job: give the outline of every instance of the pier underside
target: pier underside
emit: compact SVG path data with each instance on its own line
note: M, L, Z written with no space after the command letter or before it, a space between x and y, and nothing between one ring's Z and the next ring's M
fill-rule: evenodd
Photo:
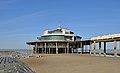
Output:
M33 49L33 53L36 54L54 54L67 53L75 53L74 49L81 48L82 46L81 47L81 42L79 41L74 42L70 41L50 41L52 42L48 41L46 42L44 41L39 41L41 42L37 42L27 43L30 45L34 45Z
M45 47L44 49L42 48L37 48L37 49L36 51L34 47L34 54L36 52L38 54L47 53L45 54L57 54L56 52L56 48L46 48L46 52L45 51ZM76 53L71 49L73 48L69 48L69 51L67 51L67 48L58 48L58 54L62 53ZM42 49L43 49L43 50L42 51Z
M89 52L88 50L87 53L89 53L91 55L97 56L95 55L98 54L99 54L100 57L102 54L105 56L109 54L110 55L114 55L116 58L119 54L120 55L117 50L117 42L120 41L120 40L115 38L116 39L106 40L102 39L104 40L91 40L77 41L71 42L73 41L46 41L32 42L26 44L33 45L34 45L33 49L33 53L36 54L54 54L69 53L86 53L85 49L86 50L85 46L87 46L89 48ZM111 53L107 52L107 48L106 45L107 47L107 42L114 42L114 52ZM98 46L99 52L96 51L97 44L98 42ZM78 49L79 47L81 50L81 52L76 51L74 51ZM103 42L103 48L102 46L101 42L102 44ZM105 51L102 51L102 47L103 49Z

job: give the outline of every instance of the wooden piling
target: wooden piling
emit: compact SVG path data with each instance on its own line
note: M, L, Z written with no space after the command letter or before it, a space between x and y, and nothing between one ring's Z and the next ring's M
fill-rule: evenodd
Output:
M94 41L94 56L96 56L96 41Z
M118 41L114 40L114 57L117 57L117 42Z

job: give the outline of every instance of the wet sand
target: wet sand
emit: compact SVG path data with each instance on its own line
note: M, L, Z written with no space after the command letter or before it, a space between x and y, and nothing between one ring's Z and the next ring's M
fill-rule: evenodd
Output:
M120 58L103 57L99 57L91 56L76 54L62 54L58 55L43 55L43 57L39 58L29 58L22 60L23 62L27 64L37 73L119 73L120 71Z

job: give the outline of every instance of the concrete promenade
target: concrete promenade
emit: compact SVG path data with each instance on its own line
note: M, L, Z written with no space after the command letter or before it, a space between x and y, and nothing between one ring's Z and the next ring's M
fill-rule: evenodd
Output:
M36 73L34 72L26 65L20 61L14 58L10 57L0 57L0 73Z

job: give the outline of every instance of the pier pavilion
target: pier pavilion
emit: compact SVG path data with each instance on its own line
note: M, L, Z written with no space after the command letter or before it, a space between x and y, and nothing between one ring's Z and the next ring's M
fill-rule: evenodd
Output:
M67 53L75 53L75 52L74 50L78 48L79 48L83 47L81 45L81 39L82 37L75 35L75 33L67 29L64 29L60 27L59 27L55 30L48 30L44 31L43 35L39 37L36 38L39 40L31 42L27 42L28 45L32 45L34 46L33 49L33 53L36 54L44 54L42 53L48 54L52 54Z

